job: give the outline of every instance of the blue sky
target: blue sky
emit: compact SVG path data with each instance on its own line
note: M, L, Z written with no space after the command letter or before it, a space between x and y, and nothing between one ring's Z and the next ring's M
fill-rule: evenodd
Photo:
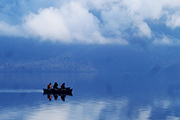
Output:
M144 41L151 45L168 45L166 46L178 45L180 44L179 40L180 14L180 2L176 0L55 0L51 1L47 0L1 0L0 4L1 8L0 13L0 35L3 36L19 37L31 39L33 38L38 39L41 41L58 41L62 43L74 43L97 44L113 44L128 45L132 43L132 39L136 39Z

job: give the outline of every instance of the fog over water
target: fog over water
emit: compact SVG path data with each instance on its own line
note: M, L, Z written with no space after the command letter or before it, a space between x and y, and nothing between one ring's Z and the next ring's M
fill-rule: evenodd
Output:
M124 73L129 72L143 72L152 76L159 72L167 72L167 74L173 72L173 74L178 75L180 62L178 58L179 58L179 46L170 46L169 47L163 46L148 46L144 45L143 48L140 44L135 44L130 46L108 45L89 45L79 44L81 45L73 44L65 44L46 42L38 42L37 40L33 40L19 39L14 41L12 38L8 38L4 37L6 38L2 38L0 48L1 53L0 54L1 58L0 69L1 72L62 72L120 72Z

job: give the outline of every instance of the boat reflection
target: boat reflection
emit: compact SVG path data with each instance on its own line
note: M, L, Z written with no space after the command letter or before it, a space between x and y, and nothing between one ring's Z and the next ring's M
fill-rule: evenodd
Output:
M50 102L52 99L53 98L55 99L53 100L58 100L59 95L60 96L62 101L64 102L67 95L68 96L73 96L73 94L71 93L67 94L45 94L43 95L47 95L47 100L48 98Z

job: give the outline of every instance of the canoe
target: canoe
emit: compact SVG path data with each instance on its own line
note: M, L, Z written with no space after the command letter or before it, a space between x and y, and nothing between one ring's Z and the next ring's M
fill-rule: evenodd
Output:
M43 89L44 93L42 94L61 94L72 95L72 90L74 90L69 88L67 89L56 89L58 90L52 89Z

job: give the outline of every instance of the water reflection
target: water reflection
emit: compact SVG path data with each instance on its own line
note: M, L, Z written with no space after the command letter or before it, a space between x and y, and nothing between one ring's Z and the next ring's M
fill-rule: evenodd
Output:
M0 115L2 120L23 120L44 120L48 119L59 120L59 119L64 120L111 120L155 120L176 120L180 119L180 85L179 78L171 80L163 75L156 77L144 79L146 77L135 77L131 74L121 75L94 75L89 78L90 74L86 75L73 75L73 77L70 75L63 75L67 76L58 81L60 75L54 74L42 74L44 75L33 76L33 79L30 83L29 79L26 85L25 79L22 83L19 81L17 82L15 78L9 79L9 76L4 83L8 83L11 84L9 88L0 84L2 90L0 90L1 99L0 100ZM68 82L68 86L69 85L74 88L73 97L66 94L47 94L43 95L43 91L39 89L46 85L48 81L53 76L56 81L61 82ZM18 89L14 89L13 84L17 84L20 86L22 85L31 88L29 89ZM0 79L1 84L4 81ZM13 75L14 78L17 75ZM88 79L86 82L86 76ZM20 76L18 74L18 79ZM38 84L35 82L36 80Z
M85 98L78 96L81 99L77 99L76 96L66 102L62 102L62 103L54 101L50 102L43 101L42 99L37 99L33 101L32 97L36 97L41 95L32 95L36 93L30 94L28 93L22 100L19 93L15 95L6 93L5 95L13 98L13 99L5 101L7 105L1 105L0 115L2 120L9 120L13 118L16 120L34 120L36 119L41 120L50 119L59 120L57 119L66 120L70 120L68 119L75 120L107 120L111 119L116 120L122 119L123 120L171 120L180 118L180 112L179 110L180 106L179 99L168 99L160 98L162 99L155 98L151 99L151 103L146 103L146 101L136 101L136 98L132 98L124 97L116 99L106 98L99 98L95 99L89 98ZM18 104L17 101L22 101ZM13 106L13 100L15 103Z
M84 99L80 101L76 100L72 102L63 102L63 104L58 102L42 103L38 105L34 106L29 105L27 104L20 107L21 106L16 106L12 107L10 106L6 109L1 109L0 111L0 115L2 120L12 119L13 118L16 120L37 120L35 119L42 120L49 119L60 120L58 119L65 120L70 120L68 119L75 120L110 120L108 119L117 120L121 119L124 120L175 120L180 118L179 115L179 104L177 105L175 109L173 105L173 101L169 100L155 100L150 104L144 104L139 106L137 105L132 106L131 101L133 101L128 98L120 98L115 100L109 99ZM168 106L165 104L169 104Z
M62 101L65 101L66 96L73 96L73 94L45 94L43 94L48 96L46 97L50 100L48 101L51 101L53 97L55 101L56 99L57 101L59 95Z

